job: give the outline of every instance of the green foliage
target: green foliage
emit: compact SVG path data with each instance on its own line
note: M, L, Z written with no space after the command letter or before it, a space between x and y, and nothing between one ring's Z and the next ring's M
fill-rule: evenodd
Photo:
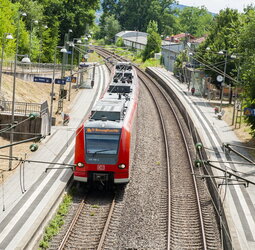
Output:
M58 45L64 45L64 38L69 29L72 29L73 31L69 38L82 36L87 31L89 26L92 26L95 15L95 11L99 6L99 0L76 0L78 1L67 0L63 1L59 0L5 0L0 0L0 38L2 42L4 33L12 33L15 39L11 41L6 41L5 52L5 57L14 57L17 41L18 43L18 54L29 54L31 61L49 62L53 62L55 47ZM26 12L26 17L20 14ZM44 28L46 24L49 28Z
M54 236L58 233L61 227L64 223L64 216L68 213L69 207L72 201L72 197L69 195L65 195L63 201L59 207L59 208L55 217L51 220L49 224L45 230L44 237L43 235L43 240L40 241L39 246L41 249L45 249L49 247L49 243L53 237Z
M198 49L195 57L200 61L205 62L208 64L215 65L222 71L224 71L225 61L227 59L226 73L231 76L236 76L237 60L231 60L230 55L237 53L237 42L238 32L241 26L240 17L237 10L227 9L221 12L216 16L214 21L210 29L210 31L206 40ZM216 86L220 87L220 83L216 81L216 78L219 73L214 71L206 69L207 74L211 76L213 81L216 85ZM227 51L228 54L220 55L217 53L222 50ZM234 84L226 76L225 82L228 84ZM210 49L208 52L206 49L208 46Z
M104 32L106 33L105 40L108 42L113 42L114 40L115 34L119 32L121 29L119 22L115 19L114 15L111 15L107 17L106 16L104 28Z
M178 55L174 64L174 73L175 75L179 75L179 74L181 71L183 67L183 63L188 61L187 51L185 50L183 51Z
M116 42L116 44L115 42L116 46L120 47L124 47L124 42L122 37L119 37Z
M180 11L179 13L178 20L179 18L180 28L182 32L189 33L197 37L203 36L206 32L207 33L208 29L212 23L213 17L210 13L208 13L207 9L203 7L199 8L193 7L187 7Z
M102 28L105 24L105 18L113 14L119 22L123 30L137 30L145 32L151 20L156 21L158 25L158 34L169 35L176 34L182 32L187 32L197 36L201 36L208 32L208 29L212 23L213 17L204 7L199 8L193 7L188 7L182 10L171 9L171 5L176 1L173 0L104 0L102 4L103 14L100 19L101 37L104 37L106 34Z
M143 62L144 63L140 65L142 69L143 68L144 69L148 67L160 67L160 60L154 58L151 58L147 59L147 60Z
M105 18L111 15L114 15L121 25L122 29L127 30L137 30L145 32L150 21L153 20L157 22L159 27L159 33L162 33L169 27L170 30L174 30L176 26L173 10L172 12L171 8L171 4L175 1L171 0L104 0L102 4L103 14L100 19L101 37L104 37L106 34L102 28L105 24Z
M143 61L145 61L150 58L155 56L154 55L154 54L160 52L161 48L161 38L159 34L157 32L158 28L157 27L157 23L154 21L150 21L150 22L147 29L148 34L147 38L147 42L143 55Z
M0 3L0 34L1 48L2 50L2 45L4 41L5 47L5 57L9 57L10 55L14 53L15 47L15 40L9 40L5 39L6 35L5 33L11 33L14 38L15 36L15 26L13 23L13 19L15 18L15 14L17 9L17 7L14 3L13 5L9 0L1 0Z

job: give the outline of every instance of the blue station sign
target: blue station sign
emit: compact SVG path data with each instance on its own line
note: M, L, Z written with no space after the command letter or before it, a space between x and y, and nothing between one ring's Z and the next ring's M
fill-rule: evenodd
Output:
M40 77L34 77L33 81L35 82L48 83L52 83L52 78Z
M77 78L72 76L67 76L69 77L65 77L66 82L69 82L76 83Z
M69 77L65 77L66 82L71 82L71 76L67 76Z
M55 79L55 84L65 85L66 83L66 79Z
M255 109L249 108L245 107L247 108L244 108L244 115L249 116L255 116Z

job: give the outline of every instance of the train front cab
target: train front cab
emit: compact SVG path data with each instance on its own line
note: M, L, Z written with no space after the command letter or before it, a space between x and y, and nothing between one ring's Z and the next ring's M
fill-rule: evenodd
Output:
M74 179L80 181L92 183L96 182L105 183L124 184L129 182L129 168L130 146L130 132L123 128L84 128L85 134L83 132L85 138L85 142L83 145L83 161L81 158L81 154L79 154L79 157L75 157L75 161L77 165L76 170L74 174ZM82 151L80 146L80 150Z

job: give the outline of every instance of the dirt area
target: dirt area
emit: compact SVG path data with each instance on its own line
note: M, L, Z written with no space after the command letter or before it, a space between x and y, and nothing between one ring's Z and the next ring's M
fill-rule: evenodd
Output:
M50 100L51 84L39 83L26 81L16 78L16 91L15 100L20 102L37 103L42 103L47 100L49 106L50 104ZM12 96L13 76L3 75L2 76L2 91L5 101L12 101ZM29 147L33 142L30 142L22 144L13 147L13 156L20 157L24 158L25 154L31 154ZM53 116L56 117L56 125L62 125L62 118L61 114L56 114L57 109L58 105L58 100L59 86L55 85L54 91L56 94L56 99L54 102L53 111ZM64 106L63 104L65 114L70 112L69 107L71 102L77 94L79 92L72 88L71 91L70 102L66 99L64 99ZM1 159L0 172L4 171L4 178L8 177L12 172L9 171L5 171L9 169L9 161ZM0 150L0 155L9 155L9 148L5 148ZM0 137L0 146L8 145L9 141L4 139ZM17 166L17 161L12 163L14 169L16 164ZM69 89L69 82L65 87L65 89Z
M239 129L239 124L238 124L235 129L235 125L232 125L233 114L233 110L234 110L232 105L230 106L231 105L224 107L225 113L223 117L224 121L226 121L228 124L232 129L240 140L246 144L249 143L253 142L254 145L254 141L252 140L252 136L249 134L250 130L250 126L248 126L243 119L240 127Z
M34 82L26 81L16 78L16 89L15 100L20 102L37 103L42 103L47 100L49 107L50 105L50 100L51 84L40 83ZM9 161L7 160L1 159L2 158L9 155L9 148L4 148L6 149L1 149L0 154L0 183L13 173L15 171L8 171L9 167ZM2 76L2 93L1 97L4 97L4 100L8 101L12 101L13 81L13 76L9 76L4 74ZM13 147L13 156L21 158L24 158L26 154L28 159L32 153L29 148L33 142L28 142ZM55 85L54 91L56 94L56 99L53 106L53 115L56 119L56 125L62 125L63 119L61 115L56 113L58 107L58 103L59 85ZM63 112L68 113L70 112L70 105L75 98L75 97L79 92L75 88L71 88L70 101L68 99L64 99L63 107ZM89 54L88 62L98 62L102 64L103 62L102 58L95 53L91 53L93 54ZM0 136L0 146L8 145L9 141L4 139ZM85 82L88 77L88 73L84 73ZM17 165L17 161L12 163L13 169ZM65 87L65 89L69 90L69 82Z
M234 132L241 142L243 142L243 146L250 147L255 149L255 138L251 138L253 137L250 134L250 130L251 132L250 126L246 124L243 118L242 119L241 125L239 129L239 125L238 123L235 127L235 122L233 126L232 124L233 116L233 110L234 112L233 105L224 105L223 108L225 112L222 119L227 123ZM250 149L247 149L250 155L255 159L255 150ZM212 107L214 107L217 105L212 104Z

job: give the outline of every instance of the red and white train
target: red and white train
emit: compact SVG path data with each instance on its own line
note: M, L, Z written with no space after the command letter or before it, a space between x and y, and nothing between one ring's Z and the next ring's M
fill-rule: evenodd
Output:
M120 62L115 65L113 77L107 91L101 99L96 104L92 109L89 119L76 131L75 157L74 164L76 165L74 173L74 180L82 182L95 182L121 184L128 183L130 178L130 167L132 138L134 138L132 131L136 115L138 99L138 80L136 72L131 63L124 62Z

